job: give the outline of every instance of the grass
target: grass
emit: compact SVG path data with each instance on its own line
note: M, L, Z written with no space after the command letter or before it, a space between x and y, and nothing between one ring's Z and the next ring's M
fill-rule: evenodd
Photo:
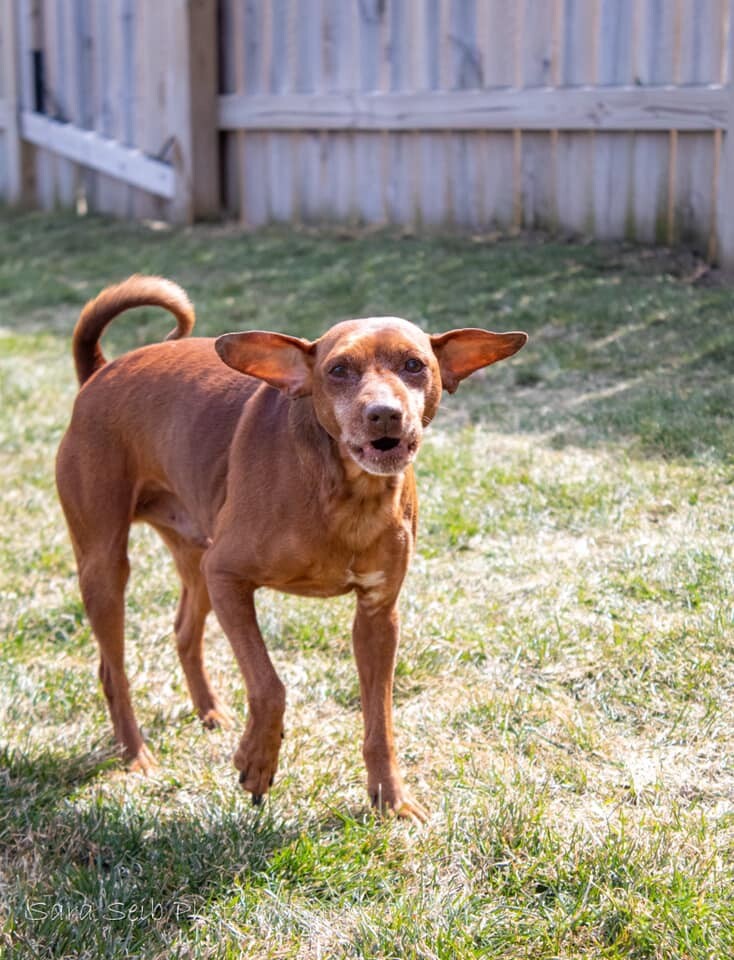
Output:
M734 491L734 312L731 287L686 256L665 251L554 242L278 232L250 235L222 226L170 232L96 219L5 215L0 222L0 718L0 954L8 957L383 958L718 958L734 955L734 567L731 556ZM425 828L375 819L366 807L358 691L349 643L350 598L321 602L263 593L257 603L264 634L290 695L285 742L277 785L261 811L252 809L237 789L231 758L238 731L203 731L191 712L171 635L177 588L170 561L150 531L134 531L128 611L128 660L137 712L162 768L154 779L126 776L116 756L96 671L96 650L79 599L71 552L53 488L52 462L75 392L68 338L81 305L102 287L135 271L165 273L185 285L197 306L200 333L267 327L311 337L342 317L396 312L435 330L462 325L528 330L531 343L515 358L476 376L445 402L419 459L420 545L401 599L404 635L396 677L397 742L408 781L433 813ZM214 621L208 627L208 661L216 686L243 722L244 689L226 642ZM162 336L171 324L154 310L119 318L104 341L110 355Z

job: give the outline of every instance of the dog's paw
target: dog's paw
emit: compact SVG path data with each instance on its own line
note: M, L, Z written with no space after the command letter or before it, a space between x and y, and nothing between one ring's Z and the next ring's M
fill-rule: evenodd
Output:
M417 824L425 823L428 819L429 815L427 810L411 796L410 792L402 785L398 788L384 788L381 783L376 790L370 789L370 797L372 805L379 813L410 820Z
M201 722L205 728L211 730L220 728L223 729L230 729L233 725L233 720L225 708L218 703L216 706L200 714Z
M253 806L258 806L262 804L263 798L273 784L274 780L274 770L272 774L268 773L268 767L256 766L248 766L246 769L241 771L239 775L239 782L243 790L252 794L251 798Z
M129 772L138 773L144 775L151 775L156 769L158 765L152 754L146 745L142 744L136 755L130 761L128 765Z
M247 735L242 741L234 757L234 765L240 771L239 780L242 789L252 794L252 805L260 805L264 796L273 784L278 762L278 756L281 738L279 734L275 743L266 738L254 739Z
M401 818L408 819L417 824L425 823L428 819L429 815L428 811L409 794L403 797L402 801L394 810L395 815Z

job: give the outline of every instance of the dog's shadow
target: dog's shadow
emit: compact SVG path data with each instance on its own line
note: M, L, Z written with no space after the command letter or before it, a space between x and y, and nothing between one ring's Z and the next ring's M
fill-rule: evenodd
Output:
M106 792L103 784L111 771L122 773L114 748L73 756L48 749L35 750L32 757L0 748L0 855L15 875L15 903L10 906L18 929L32 942L57 915L68 918L95 914L99 923L111 925L134 921L139 933L145 927L155 936L196 923L201 911L268 882L276 874L288 884L303 867L299 852L301 844L330 845L354 831L369 833L372 828L362 810L346 809L303 821L283 818L270 802L254 809L242 795L220 809L214 802L167 803ZM99 779L102 788L76 801L79 792Z

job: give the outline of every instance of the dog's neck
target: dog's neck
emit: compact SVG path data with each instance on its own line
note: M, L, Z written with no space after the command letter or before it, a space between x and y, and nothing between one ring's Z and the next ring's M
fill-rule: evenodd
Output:
M340 539L351 549L357 551L366 549L387 529L404 523L406 512L406 496L415 486L407 480L412 467L400 474L374 475L366 472L355 462L339 442L330 436L319 422L309 397L291 402L289 417L291 433L301 467L311 481L311 487L327 532Z

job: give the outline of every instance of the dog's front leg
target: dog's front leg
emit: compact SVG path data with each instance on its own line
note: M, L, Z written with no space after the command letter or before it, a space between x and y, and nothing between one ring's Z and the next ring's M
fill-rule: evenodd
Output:
M398 611L394 605L377 609L370 603L368 596L358 594L357 608L353 628L353 647L359 675L365 735L363 753L368 775L368 791L373 804L380 809L390 809L400 816L423 822L427 819L427 812L412 797L404 784L398 767L393 740L392 713L392 690L400 627Z
M267 651L256 620L253 586L217 569L210 559L205 566L207 583L213 607L232 647L245 681L248 699L249 713L246 728L234 757L234 765L240 772L240 782L243 788L252 793L253 804L259 804L273 782L283 735L283 718L285 707L285 687L277 675Z

